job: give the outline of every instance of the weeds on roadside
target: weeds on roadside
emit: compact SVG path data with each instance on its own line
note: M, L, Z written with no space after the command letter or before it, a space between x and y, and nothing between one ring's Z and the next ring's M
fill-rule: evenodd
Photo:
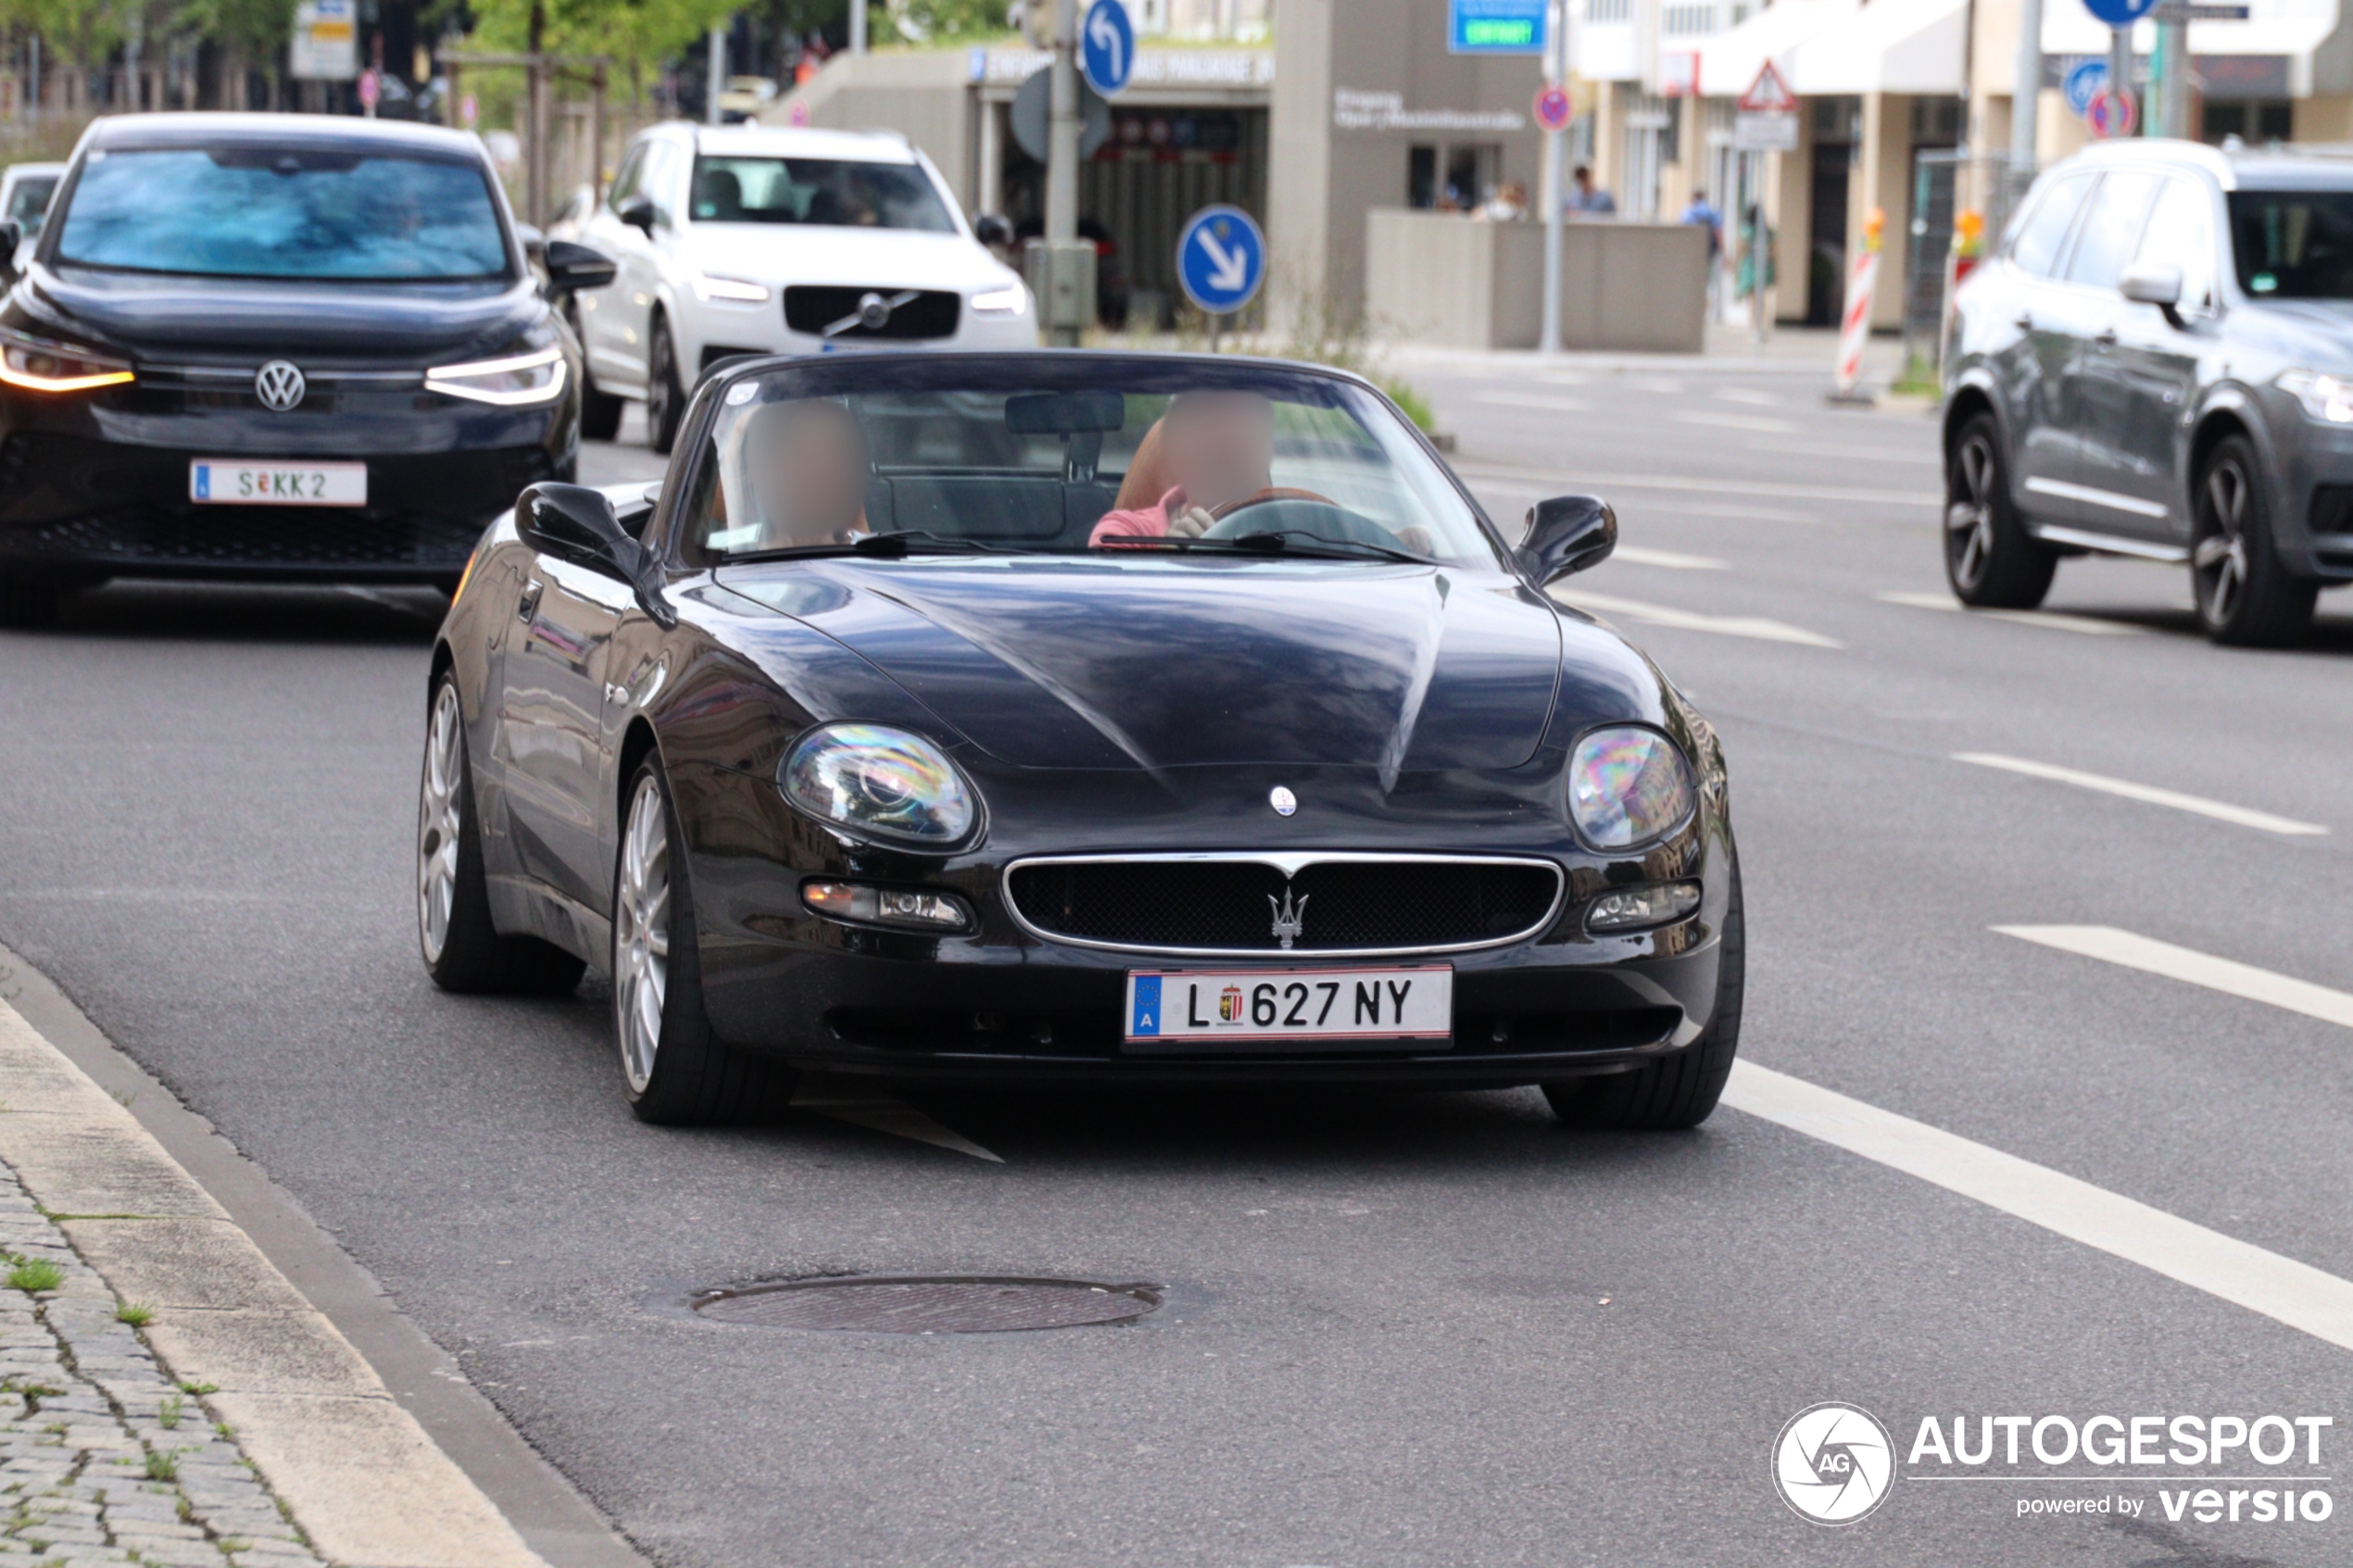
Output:
M184 1407L184 1397L174 1393L159 1402L157 1418L159 1425L168 1430L175 1430L182 1420Z
M57 1264L44 1260L19 1260L14 1262L6 1278L6 1287L34 1294L54 1290L61 1285L64 1277L63 1270Z
M155 1308L145 1303L123 1302L119 1305L115 1314L116 1321L135 1328L143 1327L152 1322L155 1316Z
M166 1450L149 1450L145 1455L145 1471L147 1479L159 1482L176 1482L178 1459L177 1452Z

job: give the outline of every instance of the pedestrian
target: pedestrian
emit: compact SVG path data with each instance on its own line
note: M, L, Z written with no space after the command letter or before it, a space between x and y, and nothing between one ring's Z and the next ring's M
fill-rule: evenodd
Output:
M1679 220L1685 224L1704 226L1707 235L1707 261L1705 286L1712 316L1718 302L1718 287L1721 271L1723 214L1707 201L1705 190L1695 188Z
M1518 181L1510 181L1490 193L1489 197L1470 214L1476 220L1492 221L1517 221L1528 214L1528 197L1525 184Z
M1564 212L1579 217L1597 219L1615 217L1617 206L1610 193L1594 185L1590 166L1578 165L1572 174L1573 189L1563 200Z

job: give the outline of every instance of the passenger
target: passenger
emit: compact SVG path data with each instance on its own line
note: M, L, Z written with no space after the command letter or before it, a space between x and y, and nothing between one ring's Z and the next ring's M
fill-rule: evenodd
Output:
M1178 395L1139 445L1130 475L1155 470L1167 484L1150 505L1123 483L1119 506L1098 521L1089 537L1090 547L1123 538L1199 537L1214 523L1214 509L1271 489L1274 424L1272 403L1261 394L1235 391L1195 391Z
M842 403L827 399L803 399L766 405L759 410L746 442L750 475L763 533L752 549L774 549L851 543L868 532L864 505L871 467L869 449L860 422Z

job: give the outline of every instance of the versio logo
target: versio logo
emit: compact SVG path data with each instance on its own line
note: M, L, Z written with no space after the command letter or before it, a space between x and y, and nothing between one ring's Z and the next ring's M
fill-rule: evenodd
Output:
M1866 1411L1844 1403L1826 1402L1805 1409L1784 1424L1771 1451L1774 1480L1780 1496L1792 1510L1813 1524L1844 1525L1867 1517L1882 1504L1894 1480L1894 1444L1885 1427Z

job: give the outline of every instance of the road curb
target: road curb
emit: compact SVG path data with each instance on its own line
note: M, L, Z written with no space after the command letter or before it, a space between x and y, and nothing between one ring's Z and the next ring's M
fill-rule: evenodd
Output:
M204 1394L322 1556L347 1568L547 1568L505 1517L437 1446L327 1317L315 1309L141 1123L10 1007L0 1002L0 1158L120 1298L154 1308L146 1339L178 1380L210 1389Z

